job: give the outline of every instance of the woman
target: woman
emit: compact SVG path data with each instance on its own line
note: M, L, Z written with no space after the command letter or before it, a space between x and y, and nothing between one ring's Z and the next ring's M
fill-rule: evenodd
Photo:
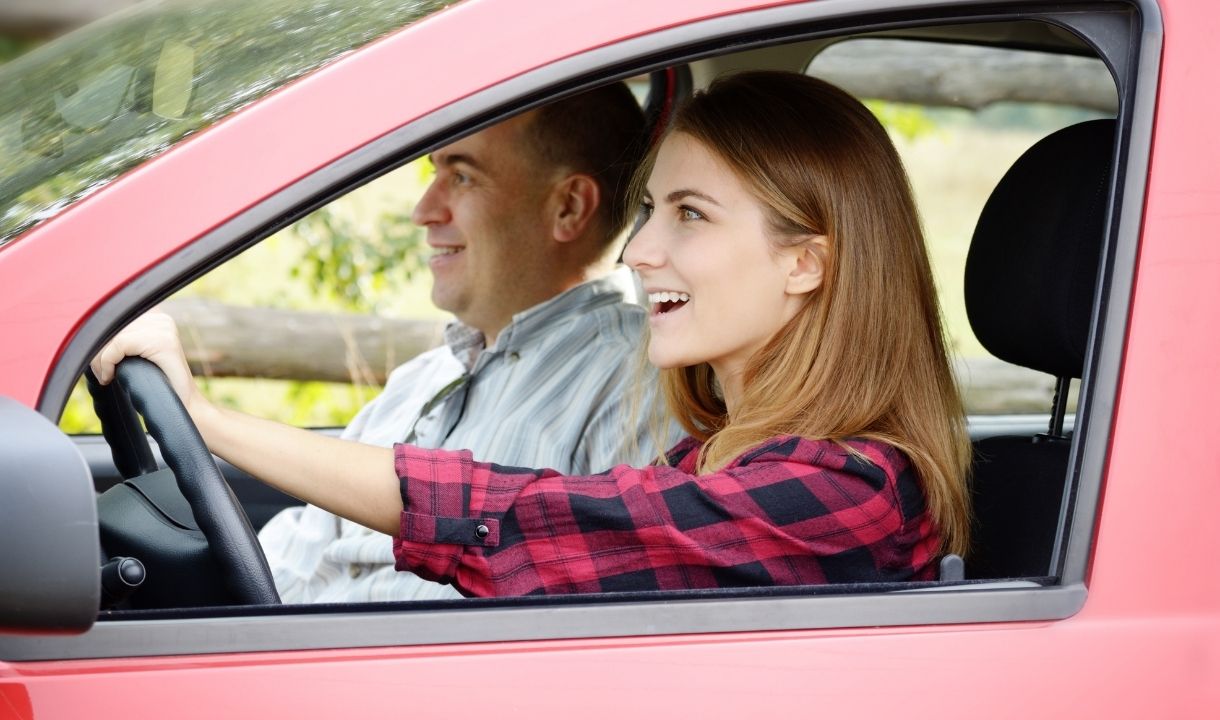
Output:
M969 537L966 481L969 453L960 401L949 369L922 235L902 166L882 127L860 103L825 82L790 74L754 71L719 80L680 111L637 180L643 222L623 256L644 282L651 306L648 359L661 369L669 408L690 434L660 464L582 477L475 462L469 454L399 445L392 450L333 440L215 407L202 398L189 374L172 322L164 316L148 316L115 338L92 363L99 380L107 383L124 355L144 355L163 367L213 452L264 481L315 505L392 535L398 568L455 585L468 596L933 579L939 554L964 551Z

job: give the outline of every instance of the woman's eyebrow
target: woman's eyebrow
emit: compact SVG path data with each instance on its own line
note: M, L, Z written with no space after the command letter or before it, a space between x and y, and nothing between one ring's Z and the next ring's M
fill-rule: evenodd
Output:
M722 207L720 203L710 196L692 189L680 189L669 193L666 197L667 203L676 203L689 197L694 197L703 200L719 207Z

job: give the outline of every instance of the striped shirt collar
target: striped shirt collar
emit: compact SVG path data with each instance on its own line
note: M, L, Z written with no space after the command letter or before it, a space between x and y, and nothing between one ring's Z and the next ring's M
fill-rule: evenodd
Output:
M577 316L607 304L622 302L638 302L638 291L630 269L622 265L605 276L580 284L554 297L514 315L511 322L501 331L494 346L487 350L491 353L518 353L540 335L552 332ZM444 342L469 372L473 372L484 348L485 338L482 332L455 319L444 329Z

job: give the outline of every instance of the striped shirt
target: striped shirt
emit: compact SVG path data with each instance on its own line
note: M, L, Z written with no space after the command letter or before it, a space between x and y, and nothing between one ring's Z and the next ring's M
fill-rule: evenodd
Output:
M419 447L472 450L478 457L509 465L556 468L568 473L588 474L622 463L645 464L658 455L642 421L628 433L631 398L639 378L636 355L643 336L645 311L633 302L638 295L630 272L622 267L609 276L580 285L517 315L487 350L481 332L455 321L445 330L445 344L413 359L392 372L382 393L360 411L343 433L344 438L387 447L406 441ZM285 603L375 601L461 597L452 587L426 581L409 572L395 572L391 538L311 506L290 508L275 516L258 534ZM638 414L642 420L653 398L655 376L648 375Z

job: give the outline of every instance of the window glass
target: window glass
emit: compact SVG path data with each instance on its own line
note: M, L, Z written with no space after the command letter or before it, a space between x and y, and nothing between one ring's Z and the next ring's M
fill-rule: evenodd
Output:
M1113 81L1100 59L998 48L894 39L860 38L834 44L816 56L806 72L839 85L864 99L890 132L907 169L924 226L947 331L968 411L972 414L1048 413L1056 381L1048 375L1009 364L991 356L977 340L967 319L963 290L964 267L975 225L991 191L1015 160L1039 139L1059 129L1093 118L1114 116L1118 98Z
M169 0L146 4L74 33L0 67L0 209L0 248L34 223L50 216L129 169L276 88L350 50L438 10L454 0L259 0Z

